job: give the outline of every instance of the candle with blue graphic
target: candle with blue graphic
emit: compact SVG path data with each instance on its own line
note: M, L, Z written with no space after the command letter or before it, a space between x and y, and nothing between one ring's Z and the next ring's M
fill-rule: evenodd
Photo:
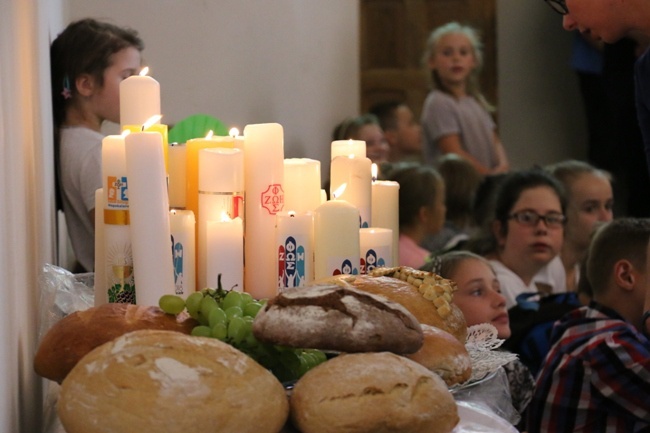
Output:
M379 228L362 228L359 230L360 246L360 251L361 255L360 260L361 273L366 274L379 267L393 267L392 252L393 234L391 229Z
M170 224L172 253L173 257L174 279L175 294L185 298L196 290L196 282L195 277L196 263L195 234L196 226L194 214L191 210L186 210L172 209L170 212Z
M278 289L282 291L290 288L301 287L314 279L313 268L313 212L299 212L289 211L276 214L276 242Z

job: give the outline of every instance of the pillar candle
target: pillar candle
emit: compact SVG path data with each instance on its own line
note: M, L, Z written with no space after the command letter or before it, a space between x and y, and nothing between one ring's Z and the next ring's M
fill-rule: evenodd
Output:
M232 148L209 148L199 150L199 185L198 256L198 290L207 286L207 278L206 259L207 225L209 221L221 220L223 213L230 219L243 216L244 212L244 156L241 150Z
M186 175L187 171L186 162L186 148L185 144L172 143L168 149L169 154L168 167L169 181L168 188L170 207L175 208L185 208L186 204Z
M371 226L371 160L367 158L341 156L337 156L331 162L331 173L330 192L331 194L344 184L346 185L345 189L338 199L344 200L357 207L360 213L360 227L367 227Z
M107 297L108 302L135 303L135 285L133 275L133 259L131 241L127 174L124 135L109 135L102 140L102 148L103 217L104 221L104 256Z
M290 209L298 213L312 211L321 204L321 198L320 194L321 186L320 161L306 158L293 158L284 160L284 203L285 209Z
M391 229L393 241L392 244L392 262L395 267L399 263L399 250L399 183L392 181L374 181L372 184L372 222L373 227Z
M314 271L316 280L337 274L359 274L359 267L360 248L359 241L359 211L356 207L345 201L335 199L322 204L314 212Z
M221 279L222 287L227 290L232 290L243 291L244 279L244 252L243 223L241 218L230 219L224 214L223 219L216 221L209 221L207 225L207 287L217 288L218 284L218 277L221 273Z
M366 145L365 141L357 140L353 140L336 140L331 143L331 161L338 156L344 156L360 158L366 158Z
M168 125L157 123L153 123L149 122L144 128L144 131L149 132L156 132L160 134L162 138L162 146L165 164L165 169L168 174L169 156L168 133ZM123 131L127 130L131 132L143 132L143 125L123 125L121 129ZM156 122L160 122L159 118Z
M245 212L246 227L245 258L245 290L257 299L270 298L277 294L274 253L275 237L275 215L284 209L283 171L284 163L283 127L278 124L255 124L247 125L244 130L245 143L244 148L246 201Z
M95 250L94 255L95 259L94 280L94 306L102 305L108 302L108 294L106 288L106 273L104 229L104 217L103 188L98 188L95 193L95 237Z
M392 230L383 228L362 228L359 230L360 242L360 259L361 273L366 274L378 267L389 267L393 266L392 248L393 241Z
M119 86L120 102L120 125L142 125L152 116L161 114L160 99L160 86L158 82L151 77L146 75L148 68L144 68L142 72L145 75L133 75L121 81Z
M298 213L291 211L289 212L279 212L276 216L276 246L278 289L282 291L288 288L301 287L314 279L313 268L313 212L307 212Z
M169 214L170 222L170 229L173 253L173 265L175 294L184 298L196 290L195 271L196 250L195 245L195 232L196 228L195 219L193 213L188 210L172 209Z
M131 233L136 285L136 304L141 305L158 305L158 300L162 295L175 293L168 197L161 136L154 132L138 132L129 134L125 138L127 173L129 181L129 207L131 222Z

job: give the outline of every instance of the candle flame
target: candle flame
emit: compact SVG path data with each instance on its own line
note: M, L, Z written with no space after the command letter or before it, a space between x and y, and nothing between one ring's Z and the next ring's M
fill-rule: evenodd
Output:
M220 221L223 222L228 222L232 220L226 211L222 211Z
M289 218L290 217L294 217L296 216L296 212L294 211L288 211Z
M229 135L233 138L237 137L239 134L239 130L235 127L234 127L229 130Z
M130 130L126 129L122 131L120 135L123 137L124 137L128 136L131 132Z
M149 71L149 67L145 67L140 71L139 75L141 76L145 76L147 75Z
M148 129L150 127L158 122L162 117L162 115L155 115L151 117L142 125L142 131L144 131Z
M377 179L378 172L378 168L376 163L373 163L371 166L371 176L372 182L375 182Z
M209 130L205 137L207 139L211 139L213 136L214 135L213 130Z
M335 199L341 196L345 190L347 186L347 183L344 183L332 193L332 199Z

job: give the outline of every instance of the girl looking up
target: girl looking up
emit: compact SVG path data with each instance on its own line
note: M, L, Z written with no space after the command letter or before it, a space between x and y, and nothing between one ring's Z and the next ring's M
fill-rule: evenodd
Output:
M451 22L434 30L428 39L425 61L431 73L433 90L429 94L424 102L421 119L423 131L423 148L426 161L433 164L441 154L456 153L468 159L482 175L509 171L509 163L504 149L496 132L496 126L490 114L494 110L481 93L478 80L482 64L481 43L476 31L470 27Z

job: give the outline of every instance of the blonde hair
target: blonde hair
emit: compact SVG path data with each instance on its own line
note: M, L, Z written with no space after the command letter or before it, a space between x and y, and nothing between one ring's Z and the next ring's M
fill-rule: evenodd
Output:
M476 63L476 67L472 70L467 79L467 93L474 98L489 112L495 112L495 107L487 101L480 89L479 79L483 64L483 46L478 31L472 27L455 22L449 22L433 30L427 40L425 53L423 57L423 62L425 66L432 57L441 39L450 34L461 34L467 37L470 42ZM431 71L431 84L433 89L438 89L447 93L449 92L440 79L435 69Z

